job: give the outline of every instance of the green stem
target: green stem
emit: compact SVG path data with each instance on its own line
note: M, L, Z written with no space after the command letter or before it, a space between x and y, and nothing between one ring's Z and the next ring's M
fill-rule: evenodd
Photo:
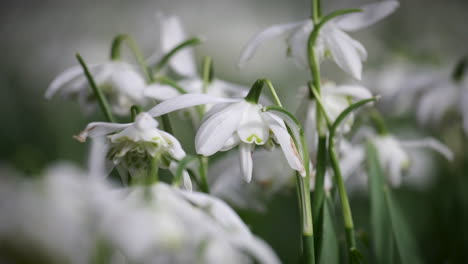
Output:
M82 67L86 77L91 87L94 94L98 100L99 105L101 109L104 114L107 121L110 122L115 123L115 120L110 109L110 107L102 91L97 85L94 80L86 64L79 53L78 54L77 52L76 57Z
M327 141L327 136L319 136L318 143L317 163L316 170L314 190L313 197L312 212L314 216L319 216L323 206L324 198L324 182L326 169L327 157L326 145ZM318 221L314 221L314 225L316 226Z
M162 57L154 67L154 71L156 74L158 73L164 68L171 58L175 55L181 50L187 47L194 46L199 44L203 41L197 38L191 38L179 44L174 48Z
M303 226L302 231L302 235L303 253L304 263L311 264L315 264L315 248L314 244L313 223L311 203L310 196L310 181L309 154L305 138L303 129L301 127L300 132L300 138L302 146L302 150L303 164L305 168L306 176L302 177L298 172L297 177L298 187L300 194L301 201L300 201L302 212L302 222Z
M112 44L111 51L111 60L121 60L121 47L124 42L126 43L134 55L137 62L140 66L146 78L148 83L153 83L154 79L152 74L143 56L141 51L136 42L130 35L122 34L115 37Z
M212 82L213 76L214 75L213 66L212 60L210 56L206 56L203 58L202 73L203 82L202 93L206 94L208 89L209 84Z
M352 256L352 252L356 249L356 244L354 231L354 227L351 210L349 202L348 197L342 175L337 154L335 149L333 137L329 137L329 154L332 168L334 172L335 178L335 182L337 185L338 190L341 202L346 234L346 239L348 247L350 257Z
M143 113L143 108L142 110L141 106L137 105L132 105L130 109L132 121L134 122L137 115L141 113L142 111Z
M147 176L147 180L146 182L148 186L152 185L158 182L159 180L159 162L160 158L157 154L157 156L151 159L150 164L150 168Z
M321 1L319 0L312 0L312 17L314 24L316 24L320 21L321 13Z
M208 193L210 192L207 178L208 166L208 158L207 156L199 155L200 171L200 188L202 192Z
M263 79L266 84L268 87L272 95L275 102L278 106L282 107L282 104L277 94L275 89L272 84L270 80L266 79Z

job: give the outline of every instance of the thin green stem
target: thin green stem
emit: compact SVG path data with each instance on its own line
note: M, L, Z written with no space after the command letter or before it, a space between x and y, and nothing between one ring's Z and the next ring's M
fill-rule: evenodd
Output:
M140 107L142 106L136 105L132 105L130 109L130 110L132 121L135 121L136 116L144 110Z
M148 83L153 83L154 79L152 74L145 60L139 47L134 39L130 35L122 34L115 37L112 44L111 53L111 60L120 60L121 56L121 45L125 42L132 52L137 62L140 66L146 78Z
M319 0L312 0L312 17L314 24L315 24L319 23L321 15L321 1Z
M163 76L159 76L158 78L157 76L156 82L170 86L177 90L180 94L186 94L187 92L184 88L179 85L173 80L167 77Z
M278 106L282 107L282 104L277 94L275 89L272 84L270 80L266 79L263 79L266 84L268 87L272 95L275 102Z
M281 106L269 106L264 108L264 111L275 111L286 116L285 121L288 127L288 132L291 136L295 145L301 147L295 147L301 150L300 154L302 159L305 173L305 176L300 175L300 173L296 173L296 182L298 195L299 205L302 227L302 258L304 263L311 264L315 264L314 234L312 212L310 196L310 171L309 162L310 160L309 153L303 129L295 116ZM299 135L292 132L292 126L296 126Z
M203 82L202 93L207 93L208 87L209 85L212 81L214 73L212 59L210 56L206 56L203 58L202 71L202 76Z
M346 234L346 239L350 255L352 250L356 249L356 244L354 232L354 227L351 210L344 182L343 180L338 158L335 148L334 143L334 138L330 137L329 140L329 151L330 161L335 177L335 182L337 185L338 190L341 202Z
M115 120L110 109L110 107L102 91L97 85L86 64L83 59L79 53L78 54L77 52L76 57L82 67L86 77L93 92L98 101L100 107L105 116L106 120L109 122L115 123Z
M147 178L146 184L149 186L154 184L158 182L159 180L159 166L160 158L157 154L157 156L153 157L150 162L150 168L148 173Z
M201 43L202 42L200 39L196 38L191 38L179 44L170 51L163 56L154 67L154 71L156 74L160 72L167 64L171 58L175 55L181 50L188 47L197 45Z
M200 170L199 168L200 174L200 189L202 192L209 193L210 191L208 182L207 177L208 167L208 163L209 161L207 156L199 155L198 158L199 156Z

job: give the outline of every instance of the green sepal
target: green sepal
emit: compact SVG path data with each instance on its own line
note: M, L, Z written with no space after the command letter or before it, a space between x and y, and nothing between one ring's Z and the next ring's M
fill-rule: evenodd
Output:
M248 102L255 104L258 104L259 98L261 94L264 83L264 80L262 79L258 79L252 86L249 92L245 98L244 99Z

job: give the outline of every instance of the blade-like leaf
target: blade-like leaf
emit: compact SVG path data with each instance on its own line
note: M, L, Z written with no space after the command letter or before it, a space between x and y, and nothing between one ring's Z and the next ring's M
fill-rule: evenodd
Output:
M389 216L386 204L384 192L385 181L385 177L379 162L375 146L370 141L367 145L367 159L368 181L368 186L369 190L371 211L370 212L372 245L377 263L391 263L391 256L392 250L389 249L392 247L393 239Z
M339 241L338 243L337 234L335 228L335 224L334 220L336 216L334 214L333 206L333 202L330 195L326 195L325 200L323 206L323 216L322 233L319 254L319 259L318 263L329 264L338 264L340 263Z
M400 209L395 202L392 196L392 194L389 188L385 188L384 191L386 204L389 211L391 225L397 248L400 259L402 264L417 264L422 263L418 253L418 250L413 237L410 229L408 226Z

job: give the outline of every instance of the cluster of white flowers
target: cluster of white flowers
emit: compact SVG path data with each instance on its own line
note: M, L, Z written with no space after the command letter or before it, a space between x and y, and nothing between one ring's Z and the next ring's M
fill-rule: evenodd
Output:
M92 138L89 157L89 173L76 172L68 168L49 172L42 182L22 183L0 188L0 200L9 199L14 210L1 221L0 232L3 237L12 237L19 233L21 238L11 249L32 242L57 262L87 263L96 258L105 257L112 263L279 263L279 259L267 244L252 234L247 226L222 199L237 207L266 210L265 201L277 192L296 183L299 195L304 237L311 235L310 192L322 187L327 193L337 185L344 204L347 200L342 178L349 182L358 182L367 173L360 170L367 158L366 143L375 146L379 162L390 186L397 187L403 183L403 171L411 165L407 148L426 147L435 150L451 161L453 154L444 144L433 138L404 141L387 132L371 109L362 121L375 120L377 130L356 129L355 124L360 115L351 112L366 103L377 100L367 86L375 90L376 82L380 82L378 93L401 99L400 89L386 89L387 84L404 86L407 72L393 72L400 77L385 81L374 72L373 78L364 78L365 87L360 84L367 52L364 46L347 34L371 25L393 13L399 5L398 1L386 0L322 17L269 27L255 36L248 42L240 56L239 66L244 66L254 55L262 43L285 34L289 52L297 65L311 69L312 79L307 88L299 88L301 106L296 105L298 118L283 106L271 82L260 78L249 88L215 78L209 58L201 71L197 69L193 48L198 42L191 42L177 17L158 14L161 42L157 52L146 60L129 36L117 38L112 45L111 60L98 64L76 66L67 70L54 79L46 92L47 99L57 94L77 100L86 112L101 106L109 122L91 122L74 138L82 142ZM457 105L463 120L463 128L468 134L468 88L462 65L455 79L423 76L413 80L407 102L420 95L417 107L417 117L423 123L440 120L450 107ZM195 153L187 154L172 130L168 114L180 110L189 117L195 130ZM326 59L331 59L355 80L349 84L336 84L331 81L320 81L319 64ZM139 64L135 65L120 58L120 46L126 38ZM112 186L104 179L115 168L122 178L122 187ZM228 151L236 147L239 153L237 158L230 153L216 161L208 158L219 152ZM264 84L271 90L275 104L261 98ZM111 118L114 113L122 120L131 115L132 122L118 124ZM158 179L160 169L170 171L170 179ZM53 227L62 229L50 236ZM343 204L342 208L349 211L349 205ZM352 217L345 210L343 216Z
M46 263L93 263L100 257L106 257L110 263L191 263L198 261L205 263L251 263L253 259L261 263L279 263L278 259L269 246L251 234L248 228L231 208L222 201L206 194L181 190L160 182L150 187L121 188L113 186L103 180L92 177L69 164L61 164L49 169L45 174L43 179L31 181L18 181L3 179L0 191L1 209L8 213L0 217L0 236L12 242L9 246L12 253L19 252L26 247L29 251L41 253Z

